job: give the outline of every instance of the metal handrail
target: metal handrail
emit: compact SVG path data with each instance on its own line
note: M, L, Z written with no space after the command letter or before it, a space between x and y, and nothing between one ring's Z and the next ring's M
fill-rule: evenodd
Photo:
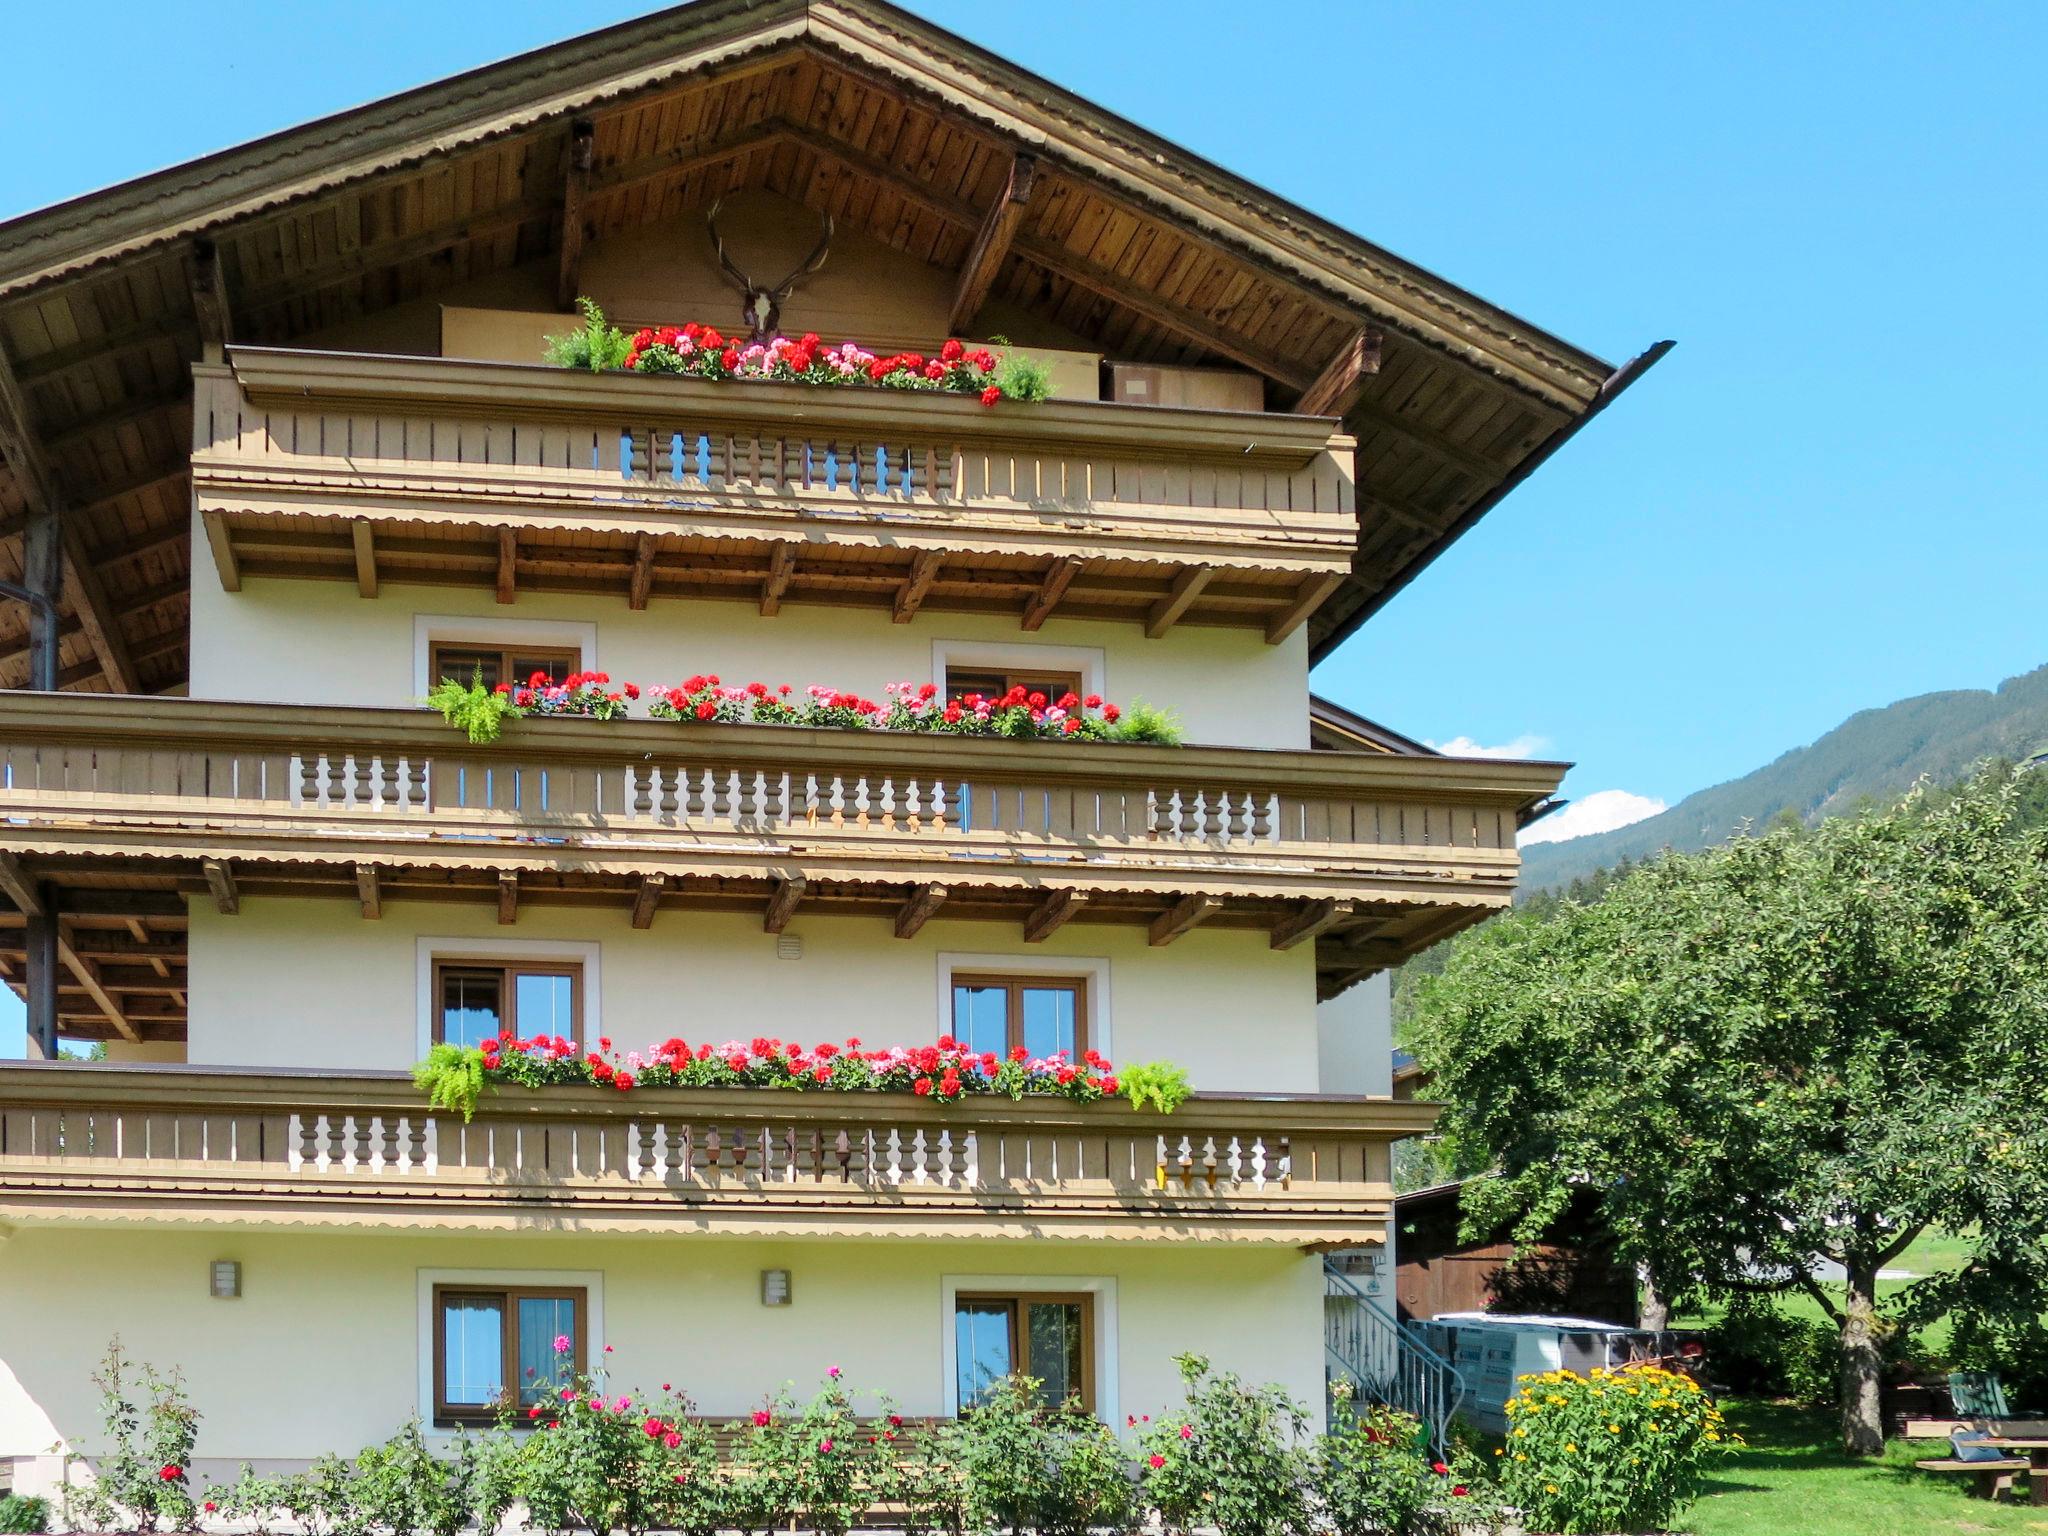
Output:
M1326 1374L1330 1387L1345 1381L1359 1400L1380 1404L1413 1415L1427 1427L1433 1447L1441 1454L1448 1446L1450 1423L1465 1398L1466 1387L1460 1371L1326 1260L1325 1265Z

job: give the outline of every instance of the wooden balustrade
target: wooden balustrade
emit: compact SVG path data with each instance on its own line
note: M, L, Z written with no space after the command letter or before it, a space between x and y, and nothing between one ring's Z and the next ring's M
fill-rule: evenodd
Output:
M1360 1224L1385 1218L1391 1139L1428 1129L1431 1106L1356 1098L1197 1098L1170 1117L1133 1111L1121 1102L969 1099L947 1107L908 1096L735 1090L508 1089L488 1094L472 1122L431 1111L402 1078L275 1074L233 1069L27 1065L0 1067L0 1220L199 1219L224 1206L248 1223L495 1227L537 1218L580 1229L821 1230L909 1235L1068 1236L1321 1243L1356 1241Z
M641 593L750 597L779 568L778 597L866 595L896 605L920 553L974 576L926 572L912 605L1017 608L1054 579L1042 610L1142 621L1155 633L1176 621L1253 625L1284 639L1348 571L1358 537L1352 439L1321 419L1061 401L988 410L967 396L607 375L518 365L239 348L232 365L195 368L194 492L227 587L249 573L358 579L360 557L390 580L497 580L499 531L511 530L518 578L528 585L586 591L595 569L638 564ZM765 552L778 545L797 564L777 567Z
M827 876L1076 885L1274 898L1341 899L1388 887L1456 886L1477 900L1506 900L1516 872L1515 813L1556 784L1555 765L1368 755L1040 743L762 727L526 720L480 750L422 711L271 707L205 701L0 694L0 846L55 853L68 845L173 857L203 847L207 856L424 865L473 862L483 853L550 862L568 848L591 870L742 869L795 859Z

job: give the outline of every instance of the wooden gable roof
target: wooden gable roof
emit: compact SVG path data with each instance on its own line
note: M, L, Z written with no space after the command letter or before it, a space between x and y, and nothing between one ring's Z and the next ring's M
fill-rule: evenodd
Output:
M278 345L511 266L553 260L568 292L581 246L756 187L802 202L958 279L957 315L998 297L1134 362L1227 363L1262 375L1269 407L1343 416L1360 440L1361 544L1351 581L1313 621L1314 652L1324 655L1661 353L1662 345L1620 370L1151 134L880 0L696 0L0 224L0 578L17 576L30 497L61 500L69 555L61 668L64 686L154 693L181 683L186 672L190 363L224 341ZM0 604L0 688L26 682L26 615Z

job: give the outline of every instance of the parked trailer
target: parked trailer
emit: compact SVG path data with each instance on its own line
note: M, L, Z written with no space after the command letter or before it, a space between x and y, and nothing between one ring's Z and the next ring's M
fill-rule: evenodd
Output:
M1467 1388L1461 1412L1481 1429L1504 1434L1509 1426L1503 1405L1516 1393L1520 1376L1564 1368L1583 1374L1595 1368L1614 1368L1634 1362L1662 1360L1672 1355L1670 1335L1588 1319L1527 1314L1442 1313L1418 1325L1428 1345L1453 1363Z

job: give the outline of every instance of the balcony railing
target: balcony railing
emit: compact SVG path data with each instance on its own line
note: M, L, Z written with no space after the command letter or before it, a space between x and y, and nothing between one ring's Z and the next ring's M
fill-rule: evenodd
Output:
M1216 922L1274 923L1304 902L1376 904L1488 908L1508 901L1516 874L1515 814L1556 787L1558 765L1355 754L1045 743L761 727L525 720L489 748L472 747L427 711L281 707L208 701L0 694L0 846L22 857L170 860L190 879L206 859L351 870L466 872L488 884L527 871L627 884L654 878L680 898L694 882L809 882L814 895L862 881L937 888L936 899L1037 902L1050 893L1151 916L1167 901L1194 900Z
M473 1122L433 1112L402 1077L270 1073L225 1069L30 1064L0 1067L0 1221L135 1221L312 1227L405 1226L892 1236L1062 1237L1354 1245L1384 1222L1390 1205L1389 1141L1429 1129L1434 1108L1384 1099L1197 1097L1168 1117L1113 1103L971 1099L946 1107L909 1096L733 1091L555 1089L487 1094Z
M224 584L235 591L244 573L353 580L424 580L587 592L611 582L642 604L652 595L757 600L770 613L784 601L878 601L905 618L918 607L1017 612L1033 629L1050 614L1140 621L1156 632L1177 621L1259 626L1276 642L1292 632L1348 571L1358 535L1350 438L1325 419L1061 401L988 410L969 397L794 385L654 379L495 363L238 349L232 365L195 368L194 492Z

